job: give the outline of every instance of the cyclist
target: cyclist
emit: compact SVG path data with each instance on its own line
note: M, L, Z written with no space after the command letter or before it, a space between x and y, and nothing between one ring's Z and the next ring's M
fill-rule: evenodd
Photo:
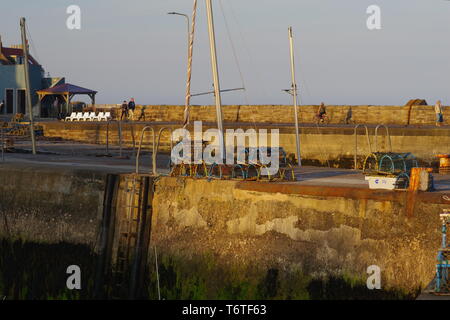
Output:
M322 102L317 112L317 115L316 115L319 121L322 122L324 121L326 114L326 108L323 102Z

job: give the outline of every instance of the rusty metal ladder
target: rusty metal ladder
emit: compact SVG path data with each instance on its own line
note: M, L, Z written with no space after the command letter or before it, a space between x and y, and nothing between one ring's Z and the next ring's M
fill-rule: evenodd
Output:
M124 178L124 185L121 191L125 193L125 203L120 203L117 208L118 212L118 220L117 249L114 274L114 289L122 295L127 294L132 299L136 293L137 279L140 274L139 268L142 266L142 249L148 245L148 238L146 235L146 220L147 214L151 207L148 203L149 182L144 177L137 175L131 175ZM128 287L126 292L124 291L126 286ZM129 282L129 286L125 285Z
M125 266L125 262L130 261L130 250L135 247L135 243L132 242L132 238L136 239L137 235L137 228L139 220L139 206L135 205L137 195L140 203L140 188L136 188L136 176L132 176L131 181L128 176L125 179L125 185L123 189L126 193L127 203L123 204L118 207L120 215L118 225L119 230L118 235L117 262L118 272L123 273ZM130 186L130 181L131 183L131 189Z

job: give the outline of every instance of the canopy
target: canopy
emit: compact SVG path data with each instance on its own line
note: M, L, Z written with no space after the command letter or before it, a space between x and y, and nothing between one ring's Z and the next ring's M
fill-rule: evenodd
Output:
M73 84L66 83L62 84L46 89L37 91L40 101L46 96L51 95L59 95L63 96L67 103L70 103L70 101L75 95L79 94L84 95L88 95L91 99L93 104L95 104L95 96L97 92L93 90L73 85Z

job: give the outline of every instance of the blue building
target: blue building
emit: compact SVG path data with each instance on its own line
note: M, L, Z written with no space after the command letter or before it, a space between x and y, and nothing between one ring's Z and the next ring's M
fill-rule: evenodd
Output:
M26 101L26 89L24 71L24 56L21 44L4 48L0 37L0 102L4 101L4 107L0 110L0 114L13 115L18 113L27 114ZM29 54L29 67L30 85L32 98L33 112L34 116L41 116L41 110L42 106L35 91L46 89L57 85L64 84L65 78L49 78L45 77L45 72L42 66Z

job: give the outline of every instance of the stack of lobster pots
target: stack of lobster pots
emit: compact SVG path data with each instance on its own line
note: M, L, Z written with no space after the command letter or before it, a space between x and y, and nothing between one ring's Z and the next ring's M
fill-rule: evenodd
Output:
M448 154L440 154L436 156L440 159L439 168L439 174L450 174L450 155Z

